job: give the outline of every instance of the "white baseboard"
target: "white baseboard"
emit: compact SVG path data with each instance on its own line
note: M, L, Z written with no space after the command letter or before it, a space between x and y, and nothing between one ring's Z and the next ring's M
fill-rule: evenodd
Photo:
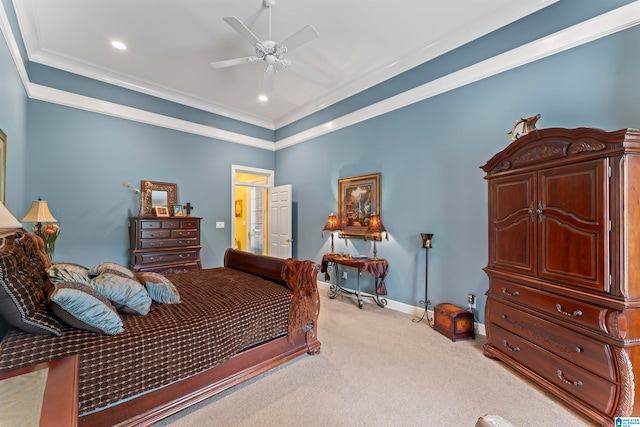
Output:
M387 302L386 308L411 315L421 317L424 311L424 307L418 307L392 300L386 298ZM476 334L482 335L486 335L485 325L475 321L475 328ZM318 287L321 290L328 291L331 284L317 279ZM372 295L365 292L361 292L362 296L370 297ZM428 310L427 313L433 319L433 310ZM363 302L368 303L372 303L374 302L364 298ZM345 288L351 291L355 291L353 289Z

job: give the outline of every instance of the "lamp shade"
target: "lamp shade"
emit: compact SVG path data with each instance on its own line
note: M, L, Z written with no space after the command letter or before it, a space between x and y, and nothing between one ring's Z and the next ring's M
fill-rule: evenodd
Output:
M323 231L336 231L340 229L340 228L336 215L332 213L333 214L329 215L326 223L323 229Z
M429 233L421 233L422 241L422 247L425 248L432 248L432 243L433 235L435 234Z
M372 233L370 234L386 232L386 230L384 226L381 221L380 216L374 213L372 213L370 217L367 229L367 233Z
M21 228L22 224L16 219L4 205L1 201L0 203L0 229L11 228Z
M38 200L32 202L31 206L28 212L22 220L22 221L27 222L43 223L44 222L57 222L51 213L48 207L47 202L39 198Z

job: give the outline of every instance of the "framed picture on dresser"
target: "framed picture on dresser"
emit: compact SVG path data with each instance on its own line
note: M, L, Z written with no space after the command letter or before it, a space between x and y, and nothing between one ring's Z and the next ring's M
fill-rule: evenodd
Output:
M156 206L155 209L156 216L162 217L166 217L169 216L169 212L167 207L165 206Z

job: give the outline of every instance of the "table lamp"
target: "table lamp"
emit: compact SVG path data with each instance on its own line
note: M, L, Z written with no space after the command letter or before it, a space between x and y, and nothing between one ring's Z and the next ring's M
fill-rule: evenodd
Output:
M1 201L0 203L0 229L4 229L21 228L22 224L16 219L4 205Z
M324 231L329 231L331 234L331 250L330 255L335 255L334 248L334 241L333 232L340 230L340 227L336 216L332 212L328 217L327 221L323 229L322 236L324 238Z
M381 233L385 232L387 241L388 241L388 234L384 226L381 221L380 216L374 213L372 213L369 219L369 221L365 238L370 235L373 236L374 245L373 258L370 259L374 261L378 260L377 255L376 241L381 239Z
M40 198L37 200L32 202L31 206L28 212L22 220L22 221L36 223L34 231L36 235L41 236L42 227L42 223L53 222L58 222L51 213L48 207L47 202Z

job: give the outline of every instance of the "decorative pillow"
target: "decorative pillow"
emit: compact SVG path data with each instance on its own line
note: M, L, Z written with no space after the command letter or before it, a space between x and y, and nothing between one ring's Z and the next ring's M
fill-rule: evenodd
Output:
M117 274L107 272L93 278L90 285L94 289L112 302L116 309L124 313L145 315L149 312L152 301L145 288L135 279L130 279Z
M99 333L113 335L118 334L124 331L123 324L116 310L106 298L86 284L70 282L56 284L53 292L50 296L48 306L50 311L66 324L73 327Z
M89 276L89 269L78 264L70 263L54 263L46 270L49 278L53 284L71 282L84 283L82 284L90 285L91 280Z
M133 272L125 267L115 263L111 262L105 262L95 266L90 269L88 273L91 278L98 276L101 274L106 273L119 274L125 277L135 280L135 276Z
M152 300L159 303L176 304L181 302L179 291L171 281L161 274L153 272L138 272L134 274L141 284L145 286L148 293Z
M15 243L15 238L11 236L0 240L0 315L11 325L25 332L35 334L60 336L61 332L59 322L48 314L45 303L42 278L33 275L34 267L30 260L26 256L22 247Z

